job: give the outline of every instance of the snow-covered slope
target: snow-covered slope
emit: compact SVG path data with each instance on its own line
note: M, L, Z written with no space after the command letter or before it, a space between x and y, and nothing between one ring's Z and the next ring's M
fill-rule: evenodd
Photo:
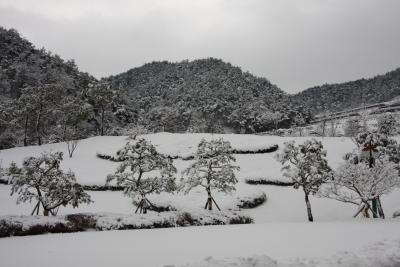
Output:
M249 215L255 218L256 222L286 221L304 221L306 217L302 192L291 187L262 186L248 185L243 181L248 178L257 178L282 181L288 181L281 173L281 165L273 158L277 152L261 154L235 154L239 166L237 191L230 195L215 192L214 196L223 209L236 209L238 201L265 192L268 198L267 203L258 208L244 211ZM95 156L97 152L113 154L128 141L126 137L95 137L81 140L77 149L72 158L66 156L62 164L62 168L74 171L80 183L90 185L104 185L107 174L114 172L119 163L101 159ZM281 150L285 141L294 140L298 143L306 141L307 137L284 137L228 134L224 135L200 134L181 134L160 133L143 136L157 146L159 151L171 155L186 155L194 153L198 142L203 138L223 138L230 141L235 149L253 149L278 144ZM131 213L134 208L130 199L123 196L121 192L89 192L95 202L88 206L81 206L78 210L68 207L60 209L60 214L75 212L106 212ZM311 202L317 220L348 220L352 218L355 207L332 200L312 197ZM187 195L179 194L165 194L148 196L150 200L158 204L167 205L182 209L199 208L203 207L206 199L206 194L202 188L194 190ZM13 161L20 164L25 156L35 156L46 150L67 152L66 144L59 143L40 146L21 147L0 151L0 157L4 167ZM340 163L344 154L353 150L355 146L349 138L320 138L328 153L327 157L332 168L336 168ZM0 186L0 214L29 214L32 208L30 203L16 205L15 196L9 197L10 186ZM388 217L400 208L400 190L396 190L382 199L384 208ZM179 172L191 164L190 160L175 159L174 163L178 169L177 178L181 178Z
M48 144L40 146L19 147L0 151L0 158L3 166L7 166L13 161L20 165L26 156L36 156L45 151L60 151L64 152L64 159L62 163L62 168L66 170L71 169L76 175L77 179L81 184L90 185L104 185L107 174L114 173L119 163L101 159L95 156L97 152L113 155L129 141L127 137L115 136L100 136L81 140L72 158L68 158L67 147L65 143ZM276 144L281 148L285 142L292 140L299 142L303 142L308 138L302 137L286 137L228 134L181 134L160 133L141 136L152 142L160 152L168 155L185 157L194 153L197 149L197 145L202 138L211 139L222 138L231 142L233 148L239 150L252 150L261 149L272 146ZM238 173L238 178L242 180L246 178L269 178L273 180L280 180L287 181L287 178L282 177L280 164L274 158L275 152L271 153L257 154L239 154L235 155L237 162L241 169ZM354 145L350 139L346 138L320 138L328 152L328 159L330 164L334 169L342 160L342 156L346 153L354 150ZM178 175L191 163L187 160L177 159L173 161L178 170Z

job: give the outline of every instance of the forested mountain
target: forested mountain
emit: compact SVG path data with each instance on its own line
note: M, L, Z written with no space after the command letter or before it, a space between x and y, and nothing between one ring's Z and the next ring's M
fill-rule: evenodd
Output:
M164 130L174 132L192 131L197 132L218 132L229 131L247 133L264 131L279 127L288 127L293 123L301 124L310 119L309 115L299 104L296 108L290 105L288 95L264 78L258 78L218 59L205 59L175 63L163 62L153 62L101 81L110 85L112 90L119 91L128 97L129 107L135 110L138 123L144 125L153 131Z
M293 124L303 124L311 118L309 112L300 106L293 107L290 103L288 95L264 78L256 77L220 60L213 58L175 63L163 62L154 62L98 81L87 73L80 72L73 60L66 61L44 49L37 49L27 40L21 37L16 30L0 28L0 148L74 139L96 134L126 134L131 129L137 127L146 131L195 132L235 132L250 133L268 130L280 127L289 127Z
M23 38L13 29L8 30L0 27L0 94L12 98L18 98L21 94L22 88L32 86L39 86L45 84L51 84L58 85L73 95L78 91L88 87L89 83L94 81L94 78L88 74L80 72L76 66L73 60L65 61L57 55L53 55L44 49L37 49L27 40Z
M395 70L369 79L361 79L349 82L337 84L327 84L310 88L303 91L296 95L292 96L292 100L295 105L304 105L308 107L314 115L324 112L335 112L363 106L365 105L378 103L391 100L395 97L400 95L400 68Z
M85 95L90 85L97 81L89 74L80 72L73 60L65 61L58 56L52 54L44 49L37 49L27 40L23 38L13 29L8 30L0 27L0 102L1 106L0 119L0 148L10 147L24 143L24 145L59 140L64 138L68 129L67 124L78 124L77 120L66 117L78 115L70 111L66 113L67 105L72 110L76 110L77 105L81 109L85 108L86 99ZM85 122L84 128L90 129L89 125Z
M223 132L252 133L307 124L315 114L324 111L338 111L362 105L389 100L400 94L400 69L368 80L364 79L341 84L325 85L308 89L296 95L287 94L264 78L256 77L228 63L212 58L174 63L166 62L153 62L117 75L97 80L89 74L79 71L73 60L66 61L44 49L37 49L27 40L23 38L13 29L8 30L0 27L0 149L14 146L36 144L58 141L66 141L93 135L114 135L127 134L133 129L152 132L158 131L181 132Z

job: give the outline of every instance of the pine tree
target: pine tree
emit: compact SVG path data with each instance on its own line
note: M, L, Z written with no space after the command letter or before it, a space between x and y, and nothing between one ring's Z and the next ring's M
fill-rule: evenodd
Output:
M120 150L117 153L119 157L124 160L119 166L115 174L107 175L107 184L116 179L116 185L124 187L124 195L134 198L139 197L139 203L135 212L146 213L149 206L155 206L148 200L147 195L154 193L158 194L164 191L171 192L176 189L174 173L176 173L176 168L174 167L172 159L158 153L155 147L148 141L144 139L139 139L134 143L128 143Z
M84 203L88 204L92 202L90 196L84 191L82 186L76 182L75 176L73 172L69 171L65 173L59 168L64 155L60 152L52 153L44 152L38 157L29 157L24 160L21 169L13 162L8 169L7 174L11 179L11 194L18 194L17 203L35 200L37 201L31 215L39 213L40 206L42 206L44 216L48 216L49 214L56 215L60 206L64 206L71 205L75 208Z
M186 193L198 186L201 186L205 188L208 196L206 202L205 209L213 210L212 209L213 202L220 211L220 209L212 195L212 190L215 189L221 192L230 192L235 190L235 185L237 182L234 171L240 168L231 164L235 159L231 154L232 149L230 143L222 139L207 141L203 138L198 146L198 147L195 157L195 162L188 167L183 173L184 176L181 181L181 189Z
M282 152L275 157L283 165L282 170L284 172L284 176L289 177L294 183L294 187L297 188L302 187L305 196L305 200L307 208L308 220L312 222L313 218L309 197L310 193L313 194L317 193L321 185L331 178L331 170L326 159L326 153L321 142L314 139L307 140L302 144L296 146L294 141L286 142Z

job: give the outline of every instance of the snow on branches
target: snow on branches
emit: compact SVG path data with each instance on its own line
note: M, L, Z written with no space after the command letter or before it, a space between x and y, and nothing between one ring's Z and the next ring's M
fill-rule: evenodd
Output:
M74 208L83 203L88 204L92 202L90 196L84 192L83 187L77 183L74 173L70 171L64 173L59 167L63 157L62 151L54 153L44 152L38 157L29 157L24 160L21 169L14 163L11 164L7 172L11 179L11 194L18 194L17 203L35 200L38 201L32 213L39 214L40 205L44 209L43 213L46 217L50 213L55 216L60 206L72 205Z
M222 192L230 192L235 190L235 184L238 182L235 175L234 171L240 168L231 164L235 159L231 154L232 148L230 142L226 141L222 139L207 141L203 138L198 145L198 148L195 157L195 162L188 167L183 173L183 177L181 180L181 190L187 193L195 187L200 186L204 187L206 189L208 196L205 208L206 209L212 210L212 203L214 203L219 210L221 210L211 194L211 190L215 189Z
M319 189L321 185L331 178L331 170L326 159L326 153L321 142L314 139L307 140L302 144L296 146L294 141L286 142L282 152L275 157L283 165L282 169L283 175L291 179L294 183L294 187L297 188L302 187L303 191L304 191L307 208L308 217L309 221L313 221L313 219L310 202L308 197L310 193L315 194Z
M380 197L382 195L388 193L395 187L400 185L399 169L398 164L400 161L400 148L396 141L388 137L388 135L377 132L367 132L359 133L355 138L356 143L358 147L358 151L351 153L345 155L345 161L336 172L332 181L321 191L321 195L326 197L335 199L347 203L352 203L360 207L355 216L355 217L363 211L364 217L369 217L369 210L371 211L374 218L385 218Z
M135 214L138 210L142 213L147 213L148 206L153 204L145 197L149 194L154 193L158 194L164 191L170 192L176 189L174 173L176 173L176 168L174 167L172 159L157 152L155 147L148 141L144 139L139 139L134 143L128 143L120 150L116 153L124 160L119 166L115 174L108 175L107 180L107 184L116 179L117 185L124 187L124 194L133 198L140 197L140 201L136 210Z
M355 215L355 218L362 210L368 218L368 209L374 214L375 210L371 207L370 202L380 197L381 195L389 193L395 188L400 186L400 177L398 173L398 165L385 159L376 161L373 168L371 168L365 164L355 164L349 161L349 160L342 164L335 173L334 178L320 193L322 196L338 200L342 202L354 204L354 205L361 206ZM383 213L381 204L379 200L378 205L378 211ZM374 217L378 217L376 213Z

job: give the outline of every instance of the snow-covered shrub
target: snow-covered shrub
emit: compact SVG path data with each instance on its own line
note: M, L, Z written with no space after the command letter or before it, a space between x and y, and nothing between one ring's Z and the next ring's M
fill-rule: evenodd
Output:
M154 146L148 141L144 139L140 139L134 143L127 143L123 149L119 150L118 155L125 160L119 165L119 166L115 174L107 175L107 184L116 179L117 186L121 186L124 187L124 194L134 198L139 196L140 200L135 213L139 210L140 213L146 213L149 205L153 205L147 198L147 194L156 193L158 194L164 191L173 191L175 188L175 180L174 175L176 172L172 159L159 154ZM146 173L147 177L143 177Z
M253 218L233 212L204 212L200 211L194 212L183 212L171 211L173 212L155 213L150 213L145 216L141 214L126 215L122 214L104 213L82 213L51 217L35 216L0 216L0 237L16 236L35 235L49 233L66 233L90 230L102 231L111 230L121 230L144 229L163 228L193 226L212 225L243 224L253 223Z
M11 194L18 194L17 203L35 200L36 204L32 214L39 214L40 205L44 210L43 215L48 216L50 212L54 216L57 212L59 207L69 205L76 207L83 203L89 204L91 201L90 196L84 192L83 187L77 183L74 173L70 171L65 173L59 168L64 155L60 152L53 153L45 152L38 157L31 157L25 158L21 169L13 162L8 169L7 173L10 177L11 189Z
M74 225L68 223L68 221L61 217L56 216L56 217L30 216L0 216L0 237L19 236L31 235L35 235L47 233L62 233L75 232L79 230L72 226Z
M252 197L243 198L239 199L238 202L237 206L240 208L247 209L249 209L257 207L261 205L267 201L267 197L265 193L266 192L260 191L258 195L250 196Z
M323 196L341 201L342 202L354 204L360 207L358 211L355 215L356 216L363 211L365 216L369 217L368 210L371 210L372 213L377 212L370 206L372 201L400 186L400 177L398 174L398 165L385 159L376 161L373 168L371 168L365 164L355 164L349 161L347 161L339 167L339 169L335 172L334 179L327 184L320 193ZM378 200L378 210L383 213L381 202ZM376 213L374 217L378 217Z
M309 221L313 221L313 218L311 209L311 205L309 201L309 193L315 194L319 190L320 186L328 180L331 176L331 170L326 159L326 152L323 148L322 142L312 139L311 140L307 140L302 144L296 146L294 141L286 142L282 153L276 155L276 159L283 165L282 170L285 176L291 179L294 183L294 187L297 188L302 187L305 195L305 200L307 208L308 218Z
M231 164L235 159L231 154L231 143L222 139L207 141L203 138L199 143L195 158L195 162L188 167L183 173L183 177L181 180L181 188L186 193L198 186L202 186L206 189L208 196L205 208L211 210L213 201L219 210L221 210L211 194L211 189L216 189L223 192L230 192L235 190L235 185L237 181L234 171L240 168Z

